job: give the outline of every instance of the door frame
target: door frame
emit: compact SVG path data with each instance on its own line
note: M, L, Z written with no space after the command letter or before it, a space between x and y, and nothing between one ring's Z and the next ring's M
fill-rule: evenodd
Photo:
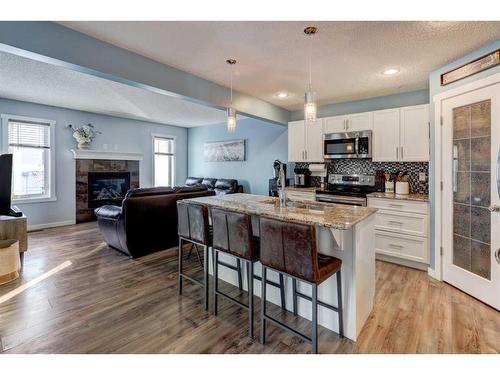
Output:
M434 225L434 269L428 267L428 274L432 277L438 280L442 281L443 267L442 256L443 242L442 243L443 235L443 203L441 185L443 180L442 163L443 159L442 150L442 125L441 121L442 115L442 102L447 99L490 86L500 82L500 73L496 73L486 77L450 90L434 95L432 99L434 106L434 171L433 178L434 182L433 197L430 198L434 205L434 214L435 218Z

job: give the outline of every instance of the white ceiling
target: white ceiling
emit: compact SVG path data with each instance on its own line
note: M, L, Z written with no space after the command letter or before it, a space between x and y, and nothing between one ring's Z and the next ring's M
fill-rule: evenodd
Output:
M312 40L313 86L321 103L331 103L365 98L427 88L429 72L485 44L500 39L500 22L163 22L61 22L66 26L94 37L188 72L211 81L227 86L229 79L228 67L225 63L226 58L234 58L239 61L235 68L235 89L291 110L301 108L308 77L308 40L303 33L304 27L312 24L319 27L319 32ZM388 77L380 73L388 67L399 67L400 75ZM286 99L279 99L275 96L278 91L287 91L291 96Z
M0 97L37 103L109 115L186 127L191 127L217 123L225 121L225 112L221 110L137 88L90 75L6 53L0 51Z

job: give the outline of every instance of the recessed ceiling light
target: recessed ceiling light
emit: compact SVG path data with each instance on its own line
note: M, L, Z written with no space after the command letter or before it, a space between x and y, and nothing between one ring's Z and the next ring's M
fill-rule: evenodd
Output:
M286 92L279 92L275 95L279 98L282 99L288 98L289 94Z
M399 73L399 69L395 68L390 68L383 71L384 76L385 75L394 75L398 73Z

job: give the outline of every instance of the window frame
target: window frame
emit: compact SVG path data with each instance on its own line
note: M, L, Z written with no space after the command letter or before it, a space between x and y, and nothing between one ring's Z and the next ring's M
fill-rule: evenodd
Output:
M151 186L156 188L155 181L156 178L155 173L155 157L157 153L155 151L155 138L161 138L168 139L173 141L173 148L172 157L173 155L172 180L173 184L172 187L175 186L176 175L175 173L176 169L177 147L176 148L177 137L172 135L161 133L151 133L151 137L152 153L151 151L152 159L152 182Z
M29 198L27 197L12 199L12 204L17 204L38 203L55 201L57 200L56 193L56 180L55 157L56 153L55 136L55 129L56 121L53 120L24 116L8 114L1 114L1 136L2 142L0 146L1 153L9 153L9 147L8 135L9 125L9 121L18 121L40 123L44 123L49 124L49 133L50 141L48 170L49 176L49 195L45 197L37 197Z

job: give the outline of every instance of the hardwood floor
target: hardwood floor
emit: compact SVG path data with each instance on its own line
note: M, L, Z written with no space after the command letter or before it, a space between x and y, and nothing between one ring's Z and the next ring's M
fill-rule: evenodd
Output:
M218 317L203 310L201 289L186 280L184 296L177 295L177 262L176 249L165 250L133 261L105 246L94 222L31 233L22 276L18 281L0 287L0 351L7 353L307 353L311 346L275 327L268 325L268 342L264 345L246 336L246 313L234 305L222 300ZM320 353L500 353L500 313L445 283L433 281L424 272L377 261L376 300L375 307L357 342L339 338L336 334L320 328ZM294 321L307 332L308 321L286 314L285 318ZM19 288L28 283L34 284L19 293ZM255 328L257 334L260 321L257 315ZM192 267L197 265L197 257L192 257Z

